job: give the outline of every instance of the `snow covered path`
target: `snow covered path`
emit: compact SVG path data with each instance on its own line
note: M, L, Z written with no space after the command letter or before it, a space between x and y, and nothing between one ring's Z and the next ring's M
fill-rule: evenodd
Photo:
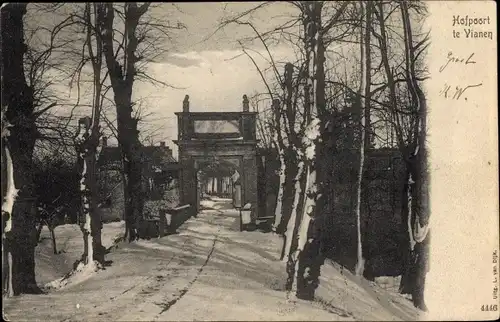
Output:
M330 263L323 266L321 284L317 291L319 300L315 302L287 301L283 290L286 277L284 265L278 260L281 241L275 234L256 232L240 232L238 213L230 208L226 200L216 200L205 204L209 209L205 209L195 218L189 219L179 230L179 234L130 244L122 243L106 257L112 262L111 266L94 274L84 281L40 296L26 295L4 301L4 312L10 320L90 321L95 320L117 321L146 320L362 320L404 320L417 318L416 311L409 301L394 293L389 292L365 281L360 281Z

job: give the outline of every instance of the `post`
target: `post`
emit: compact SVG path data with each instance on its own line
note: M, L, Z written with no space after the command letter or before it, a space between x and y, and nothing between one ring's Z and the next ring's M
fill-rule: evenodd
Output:
M259 207L257 183L257 158L254 153L254 155L248 156L243 159L243 165L244 171L242 177L243 180L241 188L243 197L241 201L242 206L247 203L251 203L254 211L252 213L252 220L255 221L255 219L259 217L258 212Z
M171 210L170 215L170 220L167 231L168 231L169 234L175 234L177 226L177 220L176 216L178 212L175 210Z
M164 237L165 233L166 216L166 212L165 209L160 209L159 212L159 238Z

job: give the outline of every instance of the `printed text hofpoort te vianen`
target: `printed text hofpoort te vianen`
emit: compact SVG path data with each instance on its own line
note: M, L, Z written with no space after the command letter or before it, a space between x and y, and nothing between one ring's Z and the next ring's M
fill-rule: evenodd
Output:
M453 18L453 27L457 27L462 26L468 28L463 28L463 31L458 29L453 29L453 38L466 38L475 39L482 38L493 39L493 31L477 30L472 27L475 26L491 25L490 16L479 17L475 17L467 15L466 16L454 15Z

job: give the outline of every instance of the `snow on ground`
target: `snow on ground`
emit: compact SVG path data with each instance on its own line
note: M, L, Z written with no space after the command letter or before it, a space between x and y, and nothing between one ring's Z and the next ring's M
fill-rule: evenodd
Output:
M71 271L68 275L50 282L44 285L44 290L53 289L59 289L65 287L69 285L74 285L82 282L86 280L91 277L94 273L98 271L99 267L96 261L92 262L87 265L81 262L78 265L75 270Z
M206 210L208 209L217 210L225 207L226 204L230 204L232 201L232 199L222 198L214 196L211 196L207 198L209 199L204 199L200 201L200 205L202 209Z
M56 243L58 254L53 254L52 243L49 230L44 226L42 231L40 244L35 249L35 255L37 282L41 285L58 288L67 284L70 280L61 281L63 277L73 269L73 265L76 260L80 259L83 252L83 240L82 233L79 226L75 224L67 224L55 227ZM116 238L124 233L124 221L103 224L102 235L102 245L107 248L113 245ZM84 267L80 267L81 275L87 275L89 271L93 270L89 267L85 267L85 273L82 273ZM83 276L75 277L75 282L82 281ZM58 280L63 283L57 283Z
M287 300L284 290L284 283L286 279L285 264L279 261L281 242L279 237L270 233L239 231L238 211L230 208L229 200L213 200L213 205L204 204L205 208L196 218L191 218L179 229L179 233L158 239L144 240L133 243L120 243L106 258L112 265L94 273L85 281L52 291L45 295L25 295L4 300L4 312L12 320L50 320L73 321L104 320L108 321L197 320L416 320L417 312L409 301L400 295L354 276L334 263L326 262L322 269L321 283L317 291L317 301ZM68 243L77 243L82 239L78 234L68 238Z
M200 201L200 205L202 209L214 209L212 208L216 205L216 201L211 200L207 199L206 200L202 200Z

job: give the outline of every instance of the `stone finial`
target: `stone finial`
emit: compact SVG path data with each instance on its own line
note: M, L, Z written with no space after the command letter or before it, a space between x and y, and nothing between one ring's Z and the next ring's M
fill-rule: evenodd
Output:
M244 112L248 112L249 110L249 101L247 95L243 95L243 110Z
M189 112L189 95L185 95L185 97L183 101L183 112Z

